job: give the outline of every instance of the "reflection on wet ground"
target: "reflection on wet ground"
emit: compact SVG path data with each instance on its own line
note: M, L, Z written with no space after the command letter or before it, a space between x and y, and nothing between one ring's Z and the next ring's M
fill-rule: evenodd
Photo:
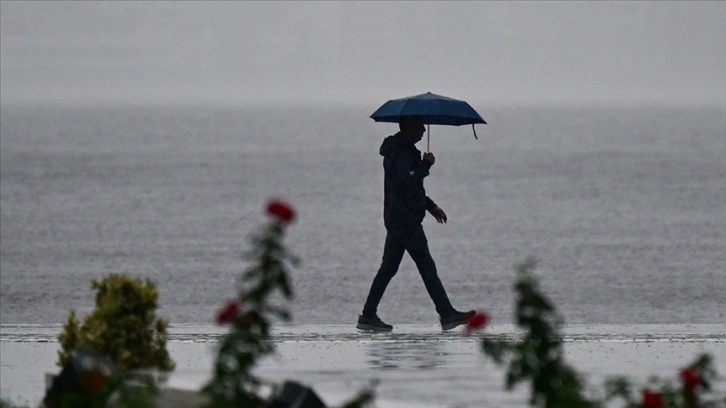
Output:
M414 341L398 341L394 340L390 342L373 342L367 345L367 362L371 368L379 370L396 369L408 370L431 369L442 365L446 363L446 359L451 353L443 351L439 342Z
M485 331L469 336L458 330L444 332L436 325L397 325L393 332L376 333L357 330L351 325L281 325L273 328L272 333L274 343L299 342L360 342L401 343L412 344L424 342L476 342L479 335L485 335L499 340L516 341L522 338L522 333L511 325L499 325L487 327ZM568 325L563 328L562 341L570 342L726 342L726 324L679 325L665 324L661 325ZM1 324L0 329L0 341L39 342L54 342L62 329L62 325L47 325ZM226 333L227 328L218 326L172 325L169 329L168 340L172 342L215 342Z
M370 333L357 331L353 326L277 326L273 332L276 349L275 354L260 361L256 371L261 378L274 382L292 379L312 386L331 405L341 402L377 379L377 407L525 407L527 399L527 387L523 385L512 392L504 390L504 369L495 365L481 354L478 335L468 336L460 331L442 332L437 326L399 325L390 333ZM676 380L678 371L700 353L711 353L722 378L713 385L717 392L726 393L726 325L624 325L592 326L569 326L564 329L565 352L568 362L584 375L589 385L599 389L608 376L626 375L639 384L645 383L651 374ZM19 326L1 325L0 342L2 362L2 393L18 401L40 397L43 372L54 372L60 326ZM226 330L220 327L175 326L170 329L168 349L178 366L170 378L170 385L190 389L199 389L209 377L216 343ZM486 327L486 335L514 341L522 336L511 326Z

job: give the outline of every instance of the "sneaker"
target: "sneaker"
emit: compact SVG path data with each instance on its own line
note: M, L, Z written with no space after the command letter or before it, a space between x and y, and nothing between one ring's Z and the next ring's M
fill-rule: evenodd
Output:
M389 325L385 323L377 316L370 317L361 314L358 321L357 325L357 329L371 331L392 331L393 326Z
M475 315L475 311L471 310L473 311L463 312L455 311L451 314L446 316L441 316L440 319L442 330L449 330L453 329L458 326L466 323Z

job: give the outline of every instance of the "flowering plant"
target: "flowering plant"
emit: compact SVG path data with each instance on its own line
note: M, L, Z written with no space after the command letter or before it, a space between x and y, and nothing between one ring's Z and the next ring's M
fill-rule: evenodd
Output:
M289 276L288 265L296 266L300 261L286 249L282 242L286 228L295 218L295 211L290 205L280 200L271 200L265 209L271 219L262 231L252 237L252 249L244 255L252 264L243 274L237 297L228 301L217 313L216 320L218 324L230 326L230 330L221 340L214 366L213 377L202 391L210 397L212 405L216 408L263 407L266 403L257 393L262 381L250 372L259 359L272 352L274 347L270 333L271 322L274 317L288 322L291 318L288 310L270 303L269 297L277 293L289 300L294 296ZM372 390L364 390L356 397L344 405L345 408L362 407L374 399Z
M272 216L271 221L262 231L252 237L253 249L244 256L253 263L243 274L243 280L239 288L237 298L229 301L217 314L217 323L231 326L231 330L221 339L216 360L212 379L203 389L217 408L242 406L247 407L263 406L264 402L256 393L262 381L250 372L258 359L272 352L274 348L270 334L270 320L275 317L286 321L290 319L289 313L284 309L272 305L268 300L269 296L278 291L285 299L292 299L293 292L288 276L288 264L296 265L299 260L288 252L281 242L287 225L294 219L294 210L284 202L276 200L268 204L267 213Z
M561 335L559 330L563 320L550 300L539 290L537 282L530 273L537 266L534 259L530 258L517 267L519 277L515 284L516 298L516 324L526 332L522 341L511 343L483 335L481 343L482 351L498 364L509 363L506 378L506 388L511 389L521 382L529 380L531 384L529 405L538 407L553 408L584 408L605 406L604 402L588 398L584 393L584 383L579 374L565 362ZM723 406L717 401L706 401L703 394L710 392L710 382L717 376L710 357L704 354L680 371L681 386L675 387L668 383L641 388L639 401L633 394L633 387L625 377L610 378L606 382L606 403L620 397L628 408L663 408L667 407L702 408ZM653 382L659 382L656 377Z
M713 366L711 357L706 354L702 354L686 367L679 371L680 385L676 386L653 377L652 384L640 391L640 402L634 397L632 387L624 377L617 377L609 379L605 384L608 391L608 399L621 398L627 407L657 408L674 407L694 408L723 407L726 401L706 400L705 396L711 391L711 383L717 374Z

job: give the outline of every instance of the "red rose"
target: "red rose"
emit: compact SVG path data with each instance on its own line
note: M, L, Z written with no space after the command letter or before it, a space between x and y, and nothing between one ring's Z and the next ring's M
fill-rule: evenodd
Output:
M482 328L487 324L488 317L485 313L477 311L467 322L465 328L465 332L468 334L475 330Z
M241 307L241 303L237 300L231 300L217 313L217 322L220 324L225 324L230 323L234 321L239 312Z
M686 368L680 371L680 377L684 385L687 390L691 391L701 383L699 372L691 368Z
M658 393L651 391L647 389L643 391L642 396L643 400L642 404L642 408L662 408L663 404L662 395Z
M284 202L279 200L273 200L268 203L267 209L267 213L277 218L284 223L288 223L292 222L295 217L295 213L291 206Z

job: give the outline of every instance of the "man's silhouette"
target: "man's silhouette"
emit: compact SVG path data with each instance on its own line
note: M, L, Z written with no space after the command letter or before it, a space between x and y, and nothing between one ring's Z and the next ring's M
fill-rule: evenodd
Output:
M392 331L392 326L385 323L377 316L377 308L388 284L397 272L404 253L408 252L416 264L428 292L435 305L443 330L449 330L465 323L474 315L474 311L460 312L454 309L438 276L435 263L430 253L422 222L427 211L440 223L447 223L447 214L427 196L423 184L424 179L435 162L433 153L424 153L422 158L421 153L415 146L422 138L425 130L422 117L417 116L401 117L399 124L400 132L386 138L380 148L380 154L384 157L383 162L385 175L384 204L384 222L387 232L381 265L373 281L362 313L359 317L357 328L362 330L385 331Z

